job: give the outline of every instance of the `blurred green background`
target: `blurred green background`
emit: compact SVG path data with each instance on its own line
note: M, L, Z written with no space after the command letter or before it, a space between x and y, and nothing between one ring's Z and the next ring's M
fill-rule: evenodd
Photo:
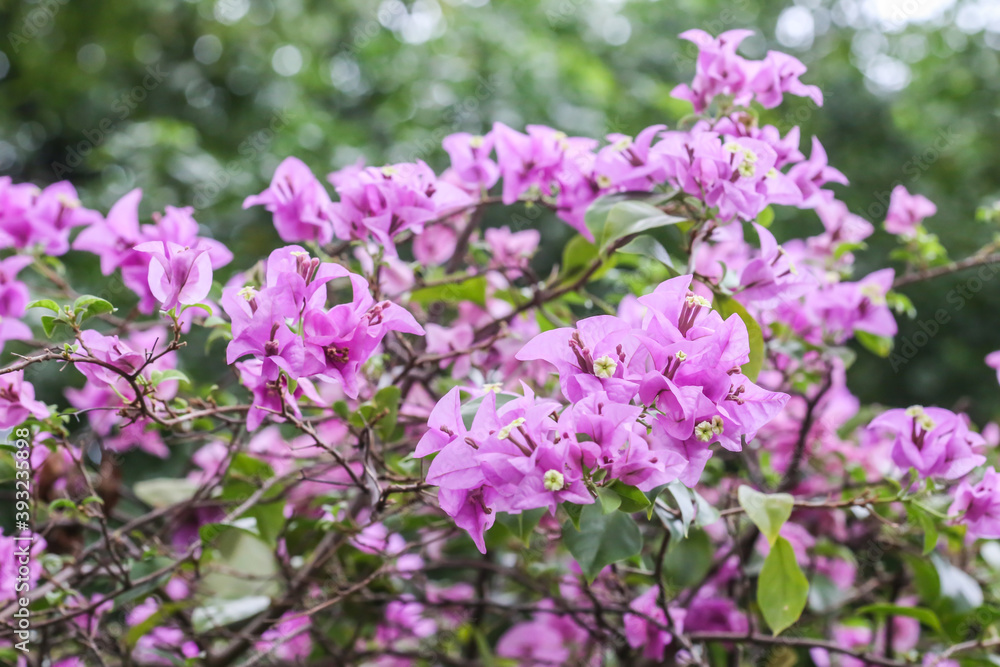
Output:
M373 164L421 158L440 169L445 163L439 140L453 131L484 132L496 119L514 126L542 122L579 135L600 136L612 131L632 134L653 123L673 124L691 108L669 97L671 88L694 73L693 48L676 35L695 26L714 33L738 27L754 28L756 36L744 42L743 55L759 58L770 48L792 52L811 68L804 80L821 86L828 102L821 110L798 98L764 116L783 130L801 124L805 140L816 133L853 186L837 190L854 211L880 225L891 188L897 181L937 202L940 213L928 223L958 258L990 240L995 230L974 220L975 209L1000 194L998 101L1000 97L1000 4L992 0L677 0L416 0L314 2L309 0L144 0L92 3L44 0L0 3L0 173L42 184L67 177L80 189L85 204L105 211L127 189L144 188L144 214L169 205L196 205L198 221L237 252L233 269L246 267L279 241L263 209L241 210L241 199L264 188L279 160L294 153L322 174L362 158ZM900 320L902 338L910 340L939 307L947 310L952 320L899 369L861 349L851 383L861 398L896 405L931 403L968 409L979 422L1000 415L1000 389L982 357L1000 346L1000 281L987 281L971 299L948 299L949 291L967 283L972 274L960 274L906 289L920 312L916 320ZM821 229L812 212L780 211L776 228L780 239ZM880 230L859 258L862 272L885 265L894 241ZM544 224L545 252L556 257L569 229L556 222Z

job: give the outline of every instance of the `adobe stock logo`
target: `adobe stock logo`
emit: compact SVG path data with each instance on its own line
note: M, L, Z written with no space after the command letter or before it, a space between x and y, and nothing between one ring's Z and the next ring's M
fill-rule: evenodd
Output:
M947 293L946 300L951 308L937 308L932 318L917 321L918 330L908 337L897 338L898 345L889 358L892 370L897 373L918 355L920 350L924 347L941 331L942 327L951 321L954 313L961 311L972 298L981 291L986 284L995 278L1000 271L1000 261L981 265L974 275L966 279Z

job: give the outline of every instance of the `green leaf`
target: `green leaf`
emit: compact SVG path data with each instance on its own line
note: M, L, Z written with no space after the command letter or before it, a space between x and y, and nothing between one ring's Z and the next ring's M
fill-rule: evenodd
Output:
M730 296L717 294L713 301L713 307L725 320L734 314L738 315L745 325L748 333L750 347L749 362L743 365L742 372L750 381L755 381L762 367L765 356L765 344L762 330L759 324L747 311L742 304Z
M683 539L671 539L667 553L664 559L663 570L665 576L672 588L686 588L697 585L708 573L712 567L714 548L713 543L706 532L699 529L692 529L688 537Z
M114 599L114 609L118 610L130 606L130 602L143 599L154 590L168 581L172 577L172 572L168 570L152 580L128 590ZM175 563L167 557L156 556L151 558L139 561L131 561L130 576L133 581L147 577Z
M273 548L258 536L260 531L253 518L245 517L234 521L232 525L214 524L205 524L198 530L204 544L199 566L204 574L201 590L209 597L238 598L253 595L275 595L279 589L279 569ZM257 533L248 529L256 527Z
M235 474L255 480L264 480L272 478L274 474L272 466L260 459L244 452L238 452L233 458L229 468L229 474Z
M689 528L695 516L695 508L691 490L678 481L668 483L667 487L674 499L681 514L684 537L687 537Z
M580 530L580 519L583 507L584 506L566 502L562 504L563 509L565 510L570 519L575 529Z
M27 309L38 308L46 308L53 312L60 313L60 306L50 299L40 299L30 302L26 307Z
M52 316L42 316L41 321L43 329L47 337L51 338L55 329L58 324L66 324L63 319Z
M794 497L787 493L765 494L755 490L748 486L743 485L738 488L738 502L747 515L766 537L772 547L779 538L780 530L791 514L794 504Z
M857 610L858 615L871 614L878 617L893 616L901 616L915 619L928 626L940 632L942 630L940 621L935 613L930 609L919 607L914 607L900 606L881 603L883 604L873 604L865 606Z
M798 564L791 544L784 538L778 537L765 560L758 580L757 593L757 601L764 617L775 636L796 622L802 614L808 599L809 583Z
M154 387L158 386L163 382L176 380L190 386L191 382L187 375L180 370L172 369L164 370L153 370L150 375L150 382Z
M72 500L65 498L60 498L52 501L49 505L49 511L55 511L65 509L76 510L76 504Z
M669 253L658 240L649 235L640 235L630 241L619 249L618 252L623 253L639 255L658 261L671 269L676 269L674 260Z
M695 501L696 511L695 525L699 527L704 527L713 524L721 518L720 512L710 503L698 493L695 491L691 491Z
M981 586L972 576L952 564L936 552L929 555L938 573L940 584L940 597L945 599L956 613L965 613L976 609L983 605L984 595Z
M608 514L617 510L621 504L621 497L615 491L608 487L597 487L598 500L603 513Z
M872 353L884 358L889 356L894 346L893 339L888 337L879 336L865 331L855 330L854 335L858 342Z
M528 544L531 536L538 524L542 516L548 511L546 507L523 511L518 514L514 514L500 513L498 520L510 533L522 541L523 543Z
M456 305L467 300L484 307L486 296L486 280L484 276L475 276L458 283L423 288L415 290L411 293L410 299L425 306L435 303L440 302Z
M563 525L563 540L567 548L580 566L588 581L592 581L605 566L639 554L642 548L642 535L638 526L630 516L619 512L603 514L599 503L583 506L580 517L580 530L576 529L571 522Z
M635 487L624 484L620 482L615 482L610 488L619 496L620 500L619 510L629 514L643 510L649 507L651 503L647 495Z
M560 281L569 282L580 275L599 257L598 247L582 236L573 236L566 244L563 250L560 268Z
M227 626L251 617L267 609L271 601L269 597L257 595L229 600L221 600L192 610L191 620L195 632L204 632L215 628Z
M181 307L180 313L182 314L189 309L194 308L198 308L204 311L209 316L213 316L213 311L210 305L203 303L194 304L186 305L182 308Z
M923 549L923 555L929 554L936 548L939 537L939 533L936 522L932 516L921 508L917 503L911 502L905 503L907 511L907 516L910 522L918 526L924 532Z
M759 213L756 219L757 223L766 228L769 228L773 222L774 218L774 212L772 207L768 206Z
M245 512L245 516L255 517L259 535L266 543L273 547L277 545L277 539L285 523L284 509L285 505L284 501L264 503L255 505Z
M112 304L104 299L90 295L83 295L76 299L72 308L76 314L80 322L97 315L113 312L115 310Z
M135 483L133 489L136 496L151 507L158 509L189 500L194 494L198 487L197 483L184 478L175 479L165 478L155 478Z
M913 583L921 602L926 605L936 605L941 596L941 583L937 568L931 559L907 553L902 555L913 573Z
M619 240L635 234L665 226L685 222L684 218L668 215L652 204L637 198L636 193L617 193L600 198L592 204L585 214L585 221L588 229L594 237L594 243L603 255Z
M376 408L376 414L381 415L376 422L376 432L382 441L389 441L396 427L398 419L398 411L401 395L399 386L390 385L378 391L375 395L373 401Z

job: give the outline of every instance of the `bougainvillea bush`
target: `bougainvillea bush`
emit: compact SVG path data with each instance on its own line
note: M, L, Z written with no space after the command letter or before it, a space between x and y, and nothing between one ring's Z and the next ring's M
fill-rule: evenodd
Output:
M854 271L874 225L849 211L831 188L849 185L816 138L768 123L787 94L823 102L798 59L774 51L752 62L736 54L746 30L711 36L695 29L682 35L698 47L695 78L672 92L693 107L681 122L595 140L532 124L522 131L497 123L485 135L453 134L443 140L451 165L439 174L422 162L342 169L321 180L294 156L281 162L268 189L245 199L282 240L265 258L235 257L181 206L140 220L141 191L128 192L106 214L82 207L71 184L0 183L0 332L7 354L0 376L0 422L10 521L0 541L0 656L20 665L379 665L990 665L1000 644L1000 477L995 470L1000 429L941 406L861 405L845 381L851 364L893 362L896 318L915 316L905 292L941 275L968 269L991 278L997 263L994 244L954 262L921 222L936 212L932 202L899 186L881 225L900 240L890 269ZM575 230L554 267L537 260L542 229L563 224ZM105 286L85 293L68 277L63 258L89 255ZM38 400L32 380L56 373L66 388L54 405ZM769 228L777 212L794 233L780 245Z

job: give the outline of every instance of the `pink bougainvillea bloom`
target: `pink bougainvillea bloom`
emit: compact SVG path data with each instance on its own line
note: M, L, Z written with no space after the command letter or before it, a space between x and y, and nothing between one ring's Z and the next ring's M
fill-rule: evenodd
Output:
M540 239L540 234L538 230L530 229L518 232L512 232L507 226L497 228L488 228L484 234L485 240L493 254L491 266L500 269L507 269L506 275L511 278L516 278L521 275L521 270L527 266L529 260L537 250Z
M823 106L823 94L817 86L802 84L798 78L807 71L805 65L791 55L769 50L765 59L758 64L757 71L752 77L749 86L754 93L757 101L766 108L774 108L781 104L784 92L801 97L808 97L818 106Z
M163 311L170 311L181 305L191 305L198 304L207 297L212 285L212 269L211 260L207 249L185 247L169 241L152 241L139 244L133 248L137 251L151 255L149 266L148 282L151 292L160 303Z
M740 277L740 290L738 294L740 300L751 301L759 308L772 308L782 302L799 298L816 285L808 273L800 274L789 256L777 243L773 235L767 229L757 224L753 224L760 238L761 248L760 256L747 263Z
M280 237L286 242L315 241L322 244L327 243L333 238L332 205L329 195L323 185L302 161L293 157L288 157L277 167L269 187L261 193L247 197L243 204L244 208L262 204L273 215L274 225Z
M993 369L997 371L998 382L1000 382L1000 350L990 353L985 359L986 365Z
M26 255L14 255L0 261L0 318L18 318L22 316L30 299L29 291L26 285L15 279L18 273L33 262L33 257Z
M73 249L88 251L99 255L102 274L109 275L120 267L123 283L140 298L139 309L145 313L152 313L158 300L150 288L150 259L148 255L134 248L141 243L159 241L207 252L212 269L219 269L232 260L232 254L222 243L198 236L199 226L192 216L193 208L166 207L166 214L153 213L154 224L139 225L139 205L143 192L137 188L126 194L114 205L106 218L89 226L80 233L73 245Z
M721 95L731 96L735 104L742 106L748 105L753 94L747 85L753 73L753 66L735 53L741 42L754 33L750 30L740 29L723 32L716 38L698 28L681 33L680 37L695 44L699 51L696 63L696 73L691 85L680 84L671 91L671 95L676 98L690 101L697 113L704 111L715 97Z
M802 195L801 208L814 208L833 199L833 192L822 187L828 183L849 184L846 176L838 170L829 166L826 152L819 140L815 135L812 139L812 151L808 160L793 165L787 174L798 187Z
M907 236L912 235L923 220L936 214L937 206L924 196L911 194L903 185L897 185L892 192L885 222L885 228L889 233Z
M99 256L102 275L110 275L119 266L124 267L126 260L135 255L133 248L142 241L139 222L138 209L142 196L142 190L137 188L129 192L118 200L112 207L103 222L93 224L82 231L73 243L73 249L87 251Z
M0 248L12 247L21 248L40 248L48 255L56 256L65 254L69 249L70 230L74 227L93 224L102 220L99 213L82 207L74 187L65 181L52 184L42 190L30 183L12 184L10 177L1 177L0 185Z
M983 479L974 485L967 480L963 480L954 492L954 501L949 510L949 514L962 514L960 522L967 526L967 534L969 538L1000 539L1000 475L994 467L986 468Z
M442 142L443 149L448 153L451 160L451 168L460 180L473 186L478 189L489 190L499 179L500 172L497 164L489 157L493 149L494 142L492 132L485 135L472 135L468 133L461 132L446 136Z
M19 425L31 415L38 419L43 419L49 416L49 410L46 405L36 400L33 385L23 378L24 371L20 370L0 375L0 428L7 428Z
M877 417L869 424L869 428L877 433L887 433L894 436L892 459L903 472L913 467L922 476L949 479L959 479L987 460L975 451L986 443L980 435L970 430L964 417L943 408L912 406L906 409L891 409Z
M623 618L625 638L633 649L641 648L646 659L658 661L663 659L666 646L672 642L672 635L660 627L667 624L667 618L663 608L658 601L659 588L654 586L633 600L628 607L637 614L626 613ZM685 611L680 609L668 609L675 629L679 632L684 632Z

